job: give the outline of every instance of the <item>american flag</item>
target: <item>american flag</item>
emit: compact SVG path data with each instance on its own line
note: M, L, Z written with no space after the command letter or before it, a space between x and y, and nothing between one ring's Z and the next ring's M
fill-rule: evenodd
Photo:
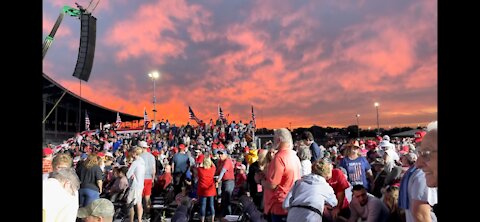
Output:
M200 121L195 115L193 111L189 105L189 119L194 119L198 124Z
M90 122L87 111L85 111L85 126L86 130L89 130L90 124Z
M252 104L251 110L252 114L252 118L254 127L256 127L256 126L255 116L253 106Z
M145 129L148 125L149 121L146 109L144 106L144 131Z
M119 127L120 129L121 122L122 122L120 117L119 112L117 112L116 125L117 130Z
M218 112L219 118L223 120L225 117L223 111L219 105L218 106Z

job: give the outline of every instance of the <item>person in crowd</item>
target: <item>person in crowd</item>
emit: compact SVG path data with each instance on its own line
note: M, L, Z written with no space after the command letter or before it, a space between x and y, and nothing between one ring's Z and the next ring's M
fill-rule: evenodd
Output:
M329 160L319 159L312 164L312 173L304 176L301 179L297 180L287 195L283 203L283 208L288 209L287 222L302 221L322 221L322 217L324 210L325 204L335 207L338 203L333 188L329 185L324 177L327 174L331 174L332 166Z
M171 167L170 165L166 165L164 171L164 172L162 175L158 176L153 189L152 191L152 195L157 196L161 193L165 191L170 184L172 184L173 178L171 172Z
M61 169L67 168L71 168L73 165L73 161L72 157L68 154L63 153L59 153L53 158L52 163L52 167L53 171L57 171Z
M99 158L96 154L90 154L85 161L81 167L77 167L76 172L81 182L79 193L79 206L84 207L91 203L94 200L99 198L100 193L102 193L103 185L103 173L100 167L98 162Z
M265 200L264 210L270 215L272 222L285 221L287 217L287 210L282 207L285 198L296 180L300 179L301 164L299 159L296 155L295 151L293 151L293 142L291 134L289 130L285 128L281 128L274 131L274 143L273 147L278 150L268 168L268 172L261 181L261 183L264 189L273 191L272 196Z
M126 175L127 179L132 180L130 190L128 194L127 201L128 203L132 203L136 206L137 212L137 217L138 221L142 221L143 211L142 199L142 195L144 187L144 178L146 169L145 162L140 156L141 153L143 153L143 149L135 145L128 153L133 161L128 170ZM134 209L133 206L130 210L130 222L134 222Z
M125 191L128 187L128 180L126 176L127 170L128 172L128 167L124 166L120 167L114 167L113 170L115 179L114 180L113 184L108 191L109 196L111 201L114 202L118 199L122 198Z
M211 221L213 222L215 214L214 203L214 199L216 195L216 190L214 177L216 168L211 159L209 152L208 154L203 155L202 166L198 168L198 181L197 194L199 198L200 208L200 218L201 222L205 222L205 217L211 216ZM206 209L208 205L208 210ZM206 213L209 212L209 214Z
M240 193L245 193L247 189L247 176L245 170L246 172L246 167L244 164L240 164L236 166L235 179L235 181L234 194L238 195Z
M185 175L187 171L190 166L189 161L189 157L186 153L186 148L184 144L180 144L179 147L180 148L180 152L173 155L172 162L172 167L174 183L174 191L177 195L180 191L182 186L184 185Z
M404 211L398 207L399 187L397 186L387 186L385 190L385 192L383 196L383 201L389 210L389 217L387 221L390 222L401 222L406 220L405 217Z
M417 155L413 153L408 153L404 159L404 164L408 164L409 168L402 178L400 183L399 200L398 204L400 208L405 210L406 222L412 222L427 221L425 222L437 221L436 215L432 210L431 205L437 204L437 189L427 187L425 176L424 172L416 167L415 164L417 160Z
M422 141L422 145L418 149L419 158L417 160L416 164L417 168L419 168L424 172L427 186L431 188L436 188L438 185L438 181L437 177L438 173L438 142L437 121L435 121L430 123L427 127L427 132L424 137ZM433 205L434 212L438 218L439 211L438 210L438 203Z
M255 162L257 161L258 157L258 148L257 150L255 146L252 146L249 150L247 154L246 153L245 158L247 170L248 171L250 170L250 166Z
M114 205L113 204L110 200L103 198L99 198L94 201L85 207L78 209L78 213L76 217L81 218L86 222L113 222L113 217L115 213Z
M64 168L51 172L48 179L43 180L42 193L42 206L43 222L75 222L78 208L79 208L78 199L78 190L80 187L80 181L73 168Z
M394 166L390 172L390 174L389 172L385 178L384 185L385 186L400 186L400 181L403 176L404 172L409 168L407 167L405 169L405 171L403 166L407 166L407 165L403 164L407 161L403 160L406 159L406 155L405 154L400 157L400 164L401 162L402 166Z
M171 222L188 222L190 217L190 210L192 202L190 198L186 196L184 196L179 200L178 205L176 209L172 218L171 217ZM182 189L184 188L183 186Z
M371 194L372 194L378 198L382 198L382 188L384 188L386 178L388 174L385 170L385 163L384 159L380 158L378 158L370 164L373 167L374 171L374 180L372 186L372 190Z
M326 210L323 211L324 215L323 219L326 221L337 221L340 215L345 218L349 218L350 214L349 203L348 199L352 196L350 192L347 196L347 191L350 191L351 186L347 179L346 173L341 170L344 168L334 168L332 163L328 158L321 159L326 167L326 170L322 172L322 176L326 179L328 184L332 187L336 197L337 201L337 205L334 207L327 205Z
M235 177L234 176L234 169L232 160L227 153L226 150L219 150L218 152L220 159L218 165L215 175L218 176L217 183L221 180L221 207L222 211L221 216L221 220L227 215L232 215L231 202L232 195L234 188L235 183L234 181Z
M312 168L311 157L311 152L308 146L301 144L303 145L300 145L297 151L297 156L299 157L301 164L301 175L302 177L311 173Z
M350 203L350 208L351 214L347 222L357 222L360 217L362 221L373 222L387 222L389 215L389 211L385 204L378 198L367 192L366 188L360 184L354 185L352 189L353 195L352 201Z
M261 162L265 162L265 158L267 153L267 150L263 149L259 149L258 152L258 159L250 165L249 170L247 176L247 182L248 186L249 194L252 198L255 205L258 209L263 209L262 202L263 196L263 192L261 184L257 183L255 180L255 176L256 174L261 172L260 164Z
M395 145L391 143L390 144L389 137L385 137L389 139L380 142L380 153L383 154L383 158L385 162L385 168L384 170L388 173L390 173L395 166L397 165L396 163L400 161L397 153L395 150Z
M261 171L257 173L254 178L257 184L260 184L261 190L263 191L262 204L262 208L265 215L269 215L265 208L265 203L271 199L273 195L273 190L269 189L264 189L263 184L262 186L262 181L268 173L269 166L278 150L276 150L273 146L273 142L270 141L265 144L266 151L267 149L266 154L264 160L259 162L260 170Z
M323 153L318 145L314 140L313 134L312 133L308 131L304 131L304 132L302 135L302 139L304 140L304 144L308 145L310 149L311 153L311 162L313 162L319 159L323 158Z
M354 144L346 144L345 147L346 156L340 161L339 166L347 170L348 181L353 185L359 184L364 186L368 191L370 188L370 183L373 182L373 175L371 167L366 158L359 155L359 147Z
M154 179L156 174L156 163L155 158L149 151L148 153L149 146L146 141L139 141L139 146L143 148L143 152L139 156L144 160L145 164L144 186L144 189L142 193L142 196L144 200L146 206L145 207L146 211L149 212L151 207L151 201L150 197L152 192L153 182Z
M427 126L427 131L425 135L422 140L421 146L419 147L417 151L419 155L416 164L417 168L420 168L424 172L427 186L433 188L438 186L438 153L437 155L438 149L438 138L437 125L437 121L434 121Z

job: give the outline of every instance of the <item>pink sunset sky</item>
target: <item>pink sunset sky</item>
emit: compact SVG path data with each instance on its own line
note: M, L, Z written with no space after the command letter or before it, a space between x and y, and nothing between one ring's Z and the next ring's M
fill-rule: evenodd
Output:
M163 118L179 125L188 122L188 106L192 107L197 117L206 121L218 118L217 108L219 104L231 120L251 121L251 106L254 106L258 127L276 128L281 127L308 127L312 125L342 127L356 124L356 114L360 114L360 128L376 127L376 110L374 103L379 102L380 127L411 126L424 125L437 118L437 45L438 18L437 1L384 1L380 0L348 1L323 0L319 1L254 0L199 0L195 1L137 0L102 0L93 12L97 22L95 59L89 81L82 83L82 97L106 107L141 117L145 106L152 119L153 83L147 74L156 70L161 74L156 81L157 119ZM79 93L79 80L72 76L78 54L80 19L66 15L43 62L43 72L73 92ZM49 33L64 4L75 8L75 1L86 8L90 1L50 0L43 2L43 38Z

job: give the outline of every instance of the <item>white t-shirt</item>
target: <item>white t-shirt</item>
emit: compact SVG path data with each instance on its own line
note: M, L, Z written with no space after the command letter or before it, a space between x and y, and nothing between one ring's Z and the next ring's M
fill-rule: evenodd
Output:
M77 212L79 208L79 202L78 191L75 191L75 195L70 194L65 190L57 179L49 178L43 181L43 189L42 206L43 212L44 222L76 222Z
M310 160L308 159L306 160L302 160L301 163L301 176L307 175L311 173L311 169L313 167L311 167L312 165Z
M133 189L139 190L143 190L144 186L145 171L146 171L145 161L140 157L138 157L131 165L127 172L126 176L129 180L133 175L133 181L131 187Z

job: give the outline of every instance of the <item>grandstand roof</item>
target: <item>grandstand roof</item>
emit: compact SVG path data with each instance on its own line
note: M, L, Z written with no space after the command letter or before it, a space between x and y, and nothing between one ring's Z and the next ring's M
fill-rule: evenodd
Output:
M414 137L416 132L422 130L417 129L413 129L411 130L405 131L391 135L393 137Z
M95 119L100 122L111 122L109 123L115 122L116 118L116 114L118 111L122 121L130 121L134 120L143 119L143 116L132 115L108 108L83 98L69 90L64 87L43 73L43 92L42 92L44 100L58 101L65 90L67 92L60 102L60 103L65 104L70 104L72 108L76 107L78 109L79 100L81 104L82 111L87 110L89 117ZM49 113L49 109L45 112Z

